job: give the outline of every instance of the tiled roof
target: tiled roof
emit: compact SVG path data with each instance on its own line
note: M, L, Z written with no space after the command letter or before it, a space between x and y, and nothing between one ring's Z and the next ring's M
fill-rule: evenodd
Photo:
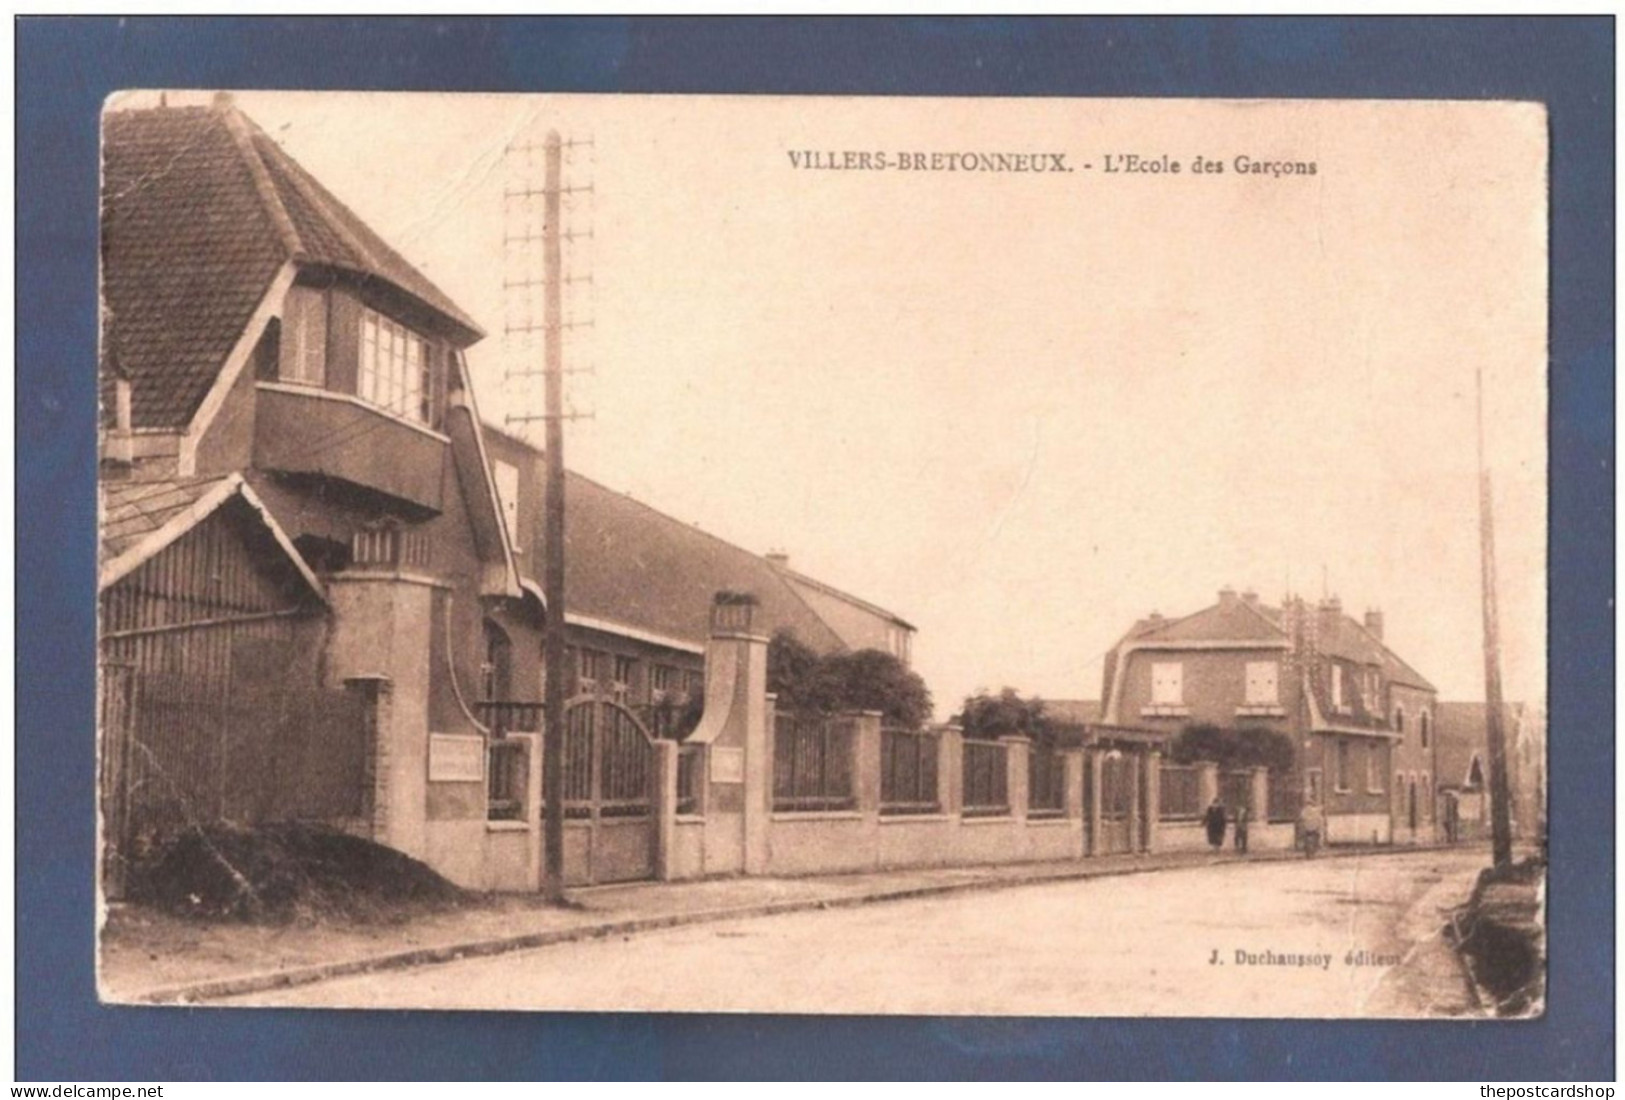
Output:
M111 111L105 114L103 132L102 279L104 306L108 312L106 358L132 381L132 420L135 427L179 428L188 424L282 265L292 258L386 280L464 329L470 341L482 335L478 325L232 106Z
M1279 613L1270 616L1265 609L1248 605L1238 598L1232 602L1216 604L1187 616L1147 628L1135 635L1136 641L1271 640L1282 640L1283 632L1277 624Z
M178 427L187 424L287 256L272 219L256 191L251 171L219 113L205 108L169 109L107 113L103 136L102 282L104 306L108 310L107 353L132 380L132 420L136 427Z
M567 612L593 617L656 634L701 643L708 637L710 605L716 592L724 590L750 592L759 600L756 630L765 634L788 628L810 647L827 653L845 648L836 633L800 599L767 560L576 473L567 475ZM541 559L539 539L527 546L523 568L532 580L540 580Z
M103 482L103 521L100 527L101 541L101 560L106 561L117 557L160 529L178 514L190 508L206 494L227 479L223 476L156 481Z
M1352 618L1340 613L1335 616L1327 616L1318 621L1316 645L1322 654L1364 665L1375 664L1382 667L1384 675L1388 680L1429 691L1435 690L1430 682Z

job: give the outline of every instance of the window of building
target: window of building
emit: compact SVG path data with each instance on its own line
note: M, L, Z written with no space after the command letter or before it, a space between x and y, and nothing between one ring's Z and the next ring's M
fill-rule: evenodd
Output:
M664 699L681 693L683 680L679 670L669 665L656 664L651 667L651 689L659 698Z
M315 386L326 386L327 296L321 290L296 285L290 288L284 301L280 335L278 379L284 382Z
M1421 781L1421 795L1426 819L1432 821L1434 812L1434 797L1431 782L1431 773L1423 771Z
M1336 755L1335 786L1338 791L1345 792L1351 790L1351 747L1349 741L1345 739L1339 739L1336 743Z
M521 547L520 532L518 523L519 473L518 468L509 463L498 460L493 462L493 479L501 506L511 547L517 552Z
M1380 714L1381 710L1379 706L1380 692L1380 678L1378 672L1374 669L1365 669L1362 685L1362 701L1365 711L1369 714Z
M404 326L370 309L363 311L361 327L361 350L357 396L397 415L428 425L434 422L434 385L432 359L427 341Z
M1467 786L1471 788L1482 788L1485 783L1483 770L1479 757L1475 754L1471 760L1467 778Z
M1273 706L1279 704L1278 662L1267 661L1263 662L1247 662L1246 667L1246 682L1245 693L1246 703L1250 706Z
M630 695L636 672L637 661L629 657L617 655L613 658L611 692L618 699L623 700Z
M1401 742L1403 742L1406 730L1404 708L1400 706L1395 708L1394 721L1394 728L1399 735Z
M1152 664L1152 705L1157 706L1177 706L1183 704L1182 675L1182 664L1177 662L1160 662Z
M1421 747L1425 749L1429 747L1431 722L1429 713L1424 710L1421 715L1419 723Z
M592 649L582 649L577 652L577 667L578 689L583 692L596 691L602 681L606 679L607 654Z
M1340 665L1332 664L1331 672L1332 707L1340 712L1345 707L1344 696L1343 670Z

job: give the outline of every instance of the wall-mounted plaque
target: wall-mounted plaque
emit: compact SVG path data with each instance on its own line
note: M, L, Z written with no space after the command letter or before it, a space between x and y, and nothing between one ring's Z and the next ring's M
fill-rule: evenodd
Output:
M484 782L485 740L477 735L466 735L430 733L428 777L431 782Z
M710 778L712 783L744 783L744 749L737 747L721 747L713 746L710 750Z

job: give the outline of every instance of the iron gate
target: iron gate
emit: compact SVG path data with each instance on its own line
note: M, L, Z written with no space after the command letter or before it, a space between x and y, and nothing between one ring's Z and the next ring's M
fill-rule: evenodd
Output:
M631 709L610 697L591 695L575 697L567 704L565 722L564 777L566 829L565 878L569 886L648 879L655 875L655 827L652 810L655 758L654 739Z

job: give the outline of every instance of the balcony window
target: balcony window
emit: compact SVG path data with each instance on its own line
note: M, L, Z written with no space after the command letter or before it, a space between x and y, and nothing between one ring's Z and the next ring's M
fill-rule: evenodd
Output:
M277 374L279 381L321 387L326 385L327 298L324 292L303 286L292 286L284 301Z
M407 328L370 309L362 315L358 397L404 418L433 427L435 388L432 357L427 341Z

